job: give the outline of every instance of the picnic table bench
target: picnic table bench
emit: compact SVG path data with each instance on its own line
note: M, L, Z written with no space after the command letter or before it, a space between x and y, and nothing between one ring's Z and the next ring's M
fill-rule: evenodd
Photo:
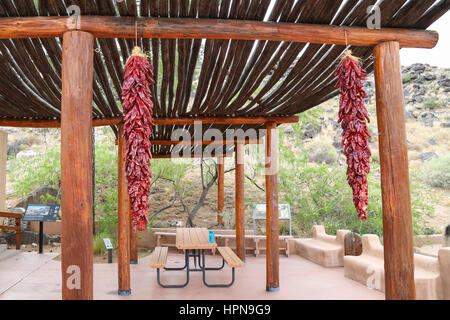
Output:
M179 228L176 233L176 242L175 246L179 249L185 251L185 267L167 267L168 247L157 246L152 253L150 267L157 269L157 280L159 285L165 288L176 288L185 287L189 282L189 273L193 271L201 271L203 276L202 278L205 285L209 287L229 287L235 282L235 269L244 266L244 262L240 260L238 256L228 247L217 247L216 242L209 242L208 230L205 228ZM206 270L220 270L224 268L225 262L232 270L232 279L230 283L226 284L211 284L206 281ZM186 282L183 284L174 284L170 285L161 283L160 269L169 270L182 270L186 269ZM222 267L206 267L205 250L217 248L222 258ZM190 257L194 257L194 268L190 268ZM197 269L197 258L199 267Z

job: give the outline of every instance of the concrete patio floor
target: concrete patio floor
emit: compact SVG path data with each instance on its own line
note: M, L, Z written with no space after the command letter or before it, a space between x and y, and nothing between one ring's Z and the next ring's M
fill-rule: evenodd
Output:
M117 295L117 264L94 264L94 298L104 300L116 299L121 300L135 299L140 300L187 300L262 300L266 299L307 300L325 300L329 299L346 300L379 300L384 299L384 294L378 291L370 289L352 280L345 278L343 268L325 268L296 255L292 255L288 258L280 255L280 292L270 293L265 291L265 255L257 257L247 257L246 266L236 270L236 282L231 288L208 288L203 284L201 272L191 272L190 277L190 283L184 288L176 288L166 289L159 286L156 279L156 270L149 267L150 256L141 259L137 265L131 265L131 283L132 295L124 297ZM61 283L60 262L53 260L57 254L22 253L0 261L0 300L26 300L35 299L56 300L61 299ZM231 278L231 270L226 266L222 271L210 271L207 275L207 280L212 283L229 282ZM162 271L162 282L171 284L184 282L186 273L182 271ZM176 253L169 253L168 266L184 266L184 256ZM219 257L207 255L207 266L219 266L221 261Z

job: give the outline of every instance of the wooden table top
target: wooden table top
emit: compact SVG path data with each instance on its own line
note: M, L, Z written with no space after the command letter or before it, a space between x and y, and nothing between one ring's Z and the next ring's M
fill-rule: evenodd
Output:
M176 231L176 247L179 249L212 249L217 247L216 242L212 243L209 242L209 231L205 228L178 228Z

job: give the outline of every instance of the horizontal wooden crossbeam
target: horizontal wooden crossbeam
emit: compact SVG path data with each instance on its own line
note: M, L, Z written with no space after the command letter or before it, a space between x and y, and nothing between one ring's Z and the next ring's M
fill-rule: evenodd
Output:
M170 154L160 154L152 155L152 159L159 159L178 158L202 158L221 157L231 157L232 155L232 153L228 154L218 154L206 155L202 154L202 153L198 155L196 154L190 154L186 156L183 156L182 152L181 154L177 154L173 156Z
M26 119L0 119L0 126L7 127L13 127L36 128L60 128L61 124L60 120L48 120ZM93 126L95 127L116 125L122 122L123 117L114 117L116 118L94 119L93 122Z
M227 124L231 125L254 124L263 124L267 122L272 122L280 124L283 123L296 123L300 120L298 116L288 116L284 117L191 117L169 118L156 118L152 120L155 125L192 125L196 123L207 124Z
M406 29L396 29L392 28L372 29L361 27L333 26L329 25L252 21L248 20L216 19L124 17L102 16L79 16L76 24L75 17L8 17L0 18L0 39L17 38L36 38L61 37L64 33L75 29L92 33L96 38L135 38L135 22L138 22L138 36L142 38L217 39L260 40L280 41L361 46L375 46L381 42L390 41L399 42L400 47L419 48L434 48L438 41L438 33L433 31Z
M261 144L264 142L261 140L250 139L240 140L235 139L233 140L211 141L183 141L161 140L151 140L151 144L154 145L220 145L218 144L227 145L231 145L236 143L251 144Z
M278 124L285 123L294 123L298 122L299 118L298 116L287 116L285 117L191 117L169 118L154 118L152 122L156 125L192 125L196 123L207 124L227 124L232 125L255 124L263 124L269 122L273 122ZM60 128L61 125L59 120L46 120L24 119L0 119L0 126L9 127L45 128ZM93 127L117 125L123 121L123 117L113 117L115 118L95 119L93 121Z

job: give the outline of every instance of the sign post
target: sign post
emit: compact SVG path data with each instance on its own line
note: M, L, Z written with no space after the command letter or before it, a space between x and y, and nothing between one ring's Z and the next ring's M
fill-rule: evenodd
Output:
M44 228L43 224L43 221L39 221L39 254L42 254L43 252L43 226Z
M113 247L111 242L109 238L104 238L103 240L106 248L108 251L108 263L112 263L112 251Z
M43 253L43 236L44 222L56 222L60 209L60 205L56 204L50 204L46 205L38 204L29 204L26 210L22 219L24 221L39 221L39 249L38 253L41 254Z

